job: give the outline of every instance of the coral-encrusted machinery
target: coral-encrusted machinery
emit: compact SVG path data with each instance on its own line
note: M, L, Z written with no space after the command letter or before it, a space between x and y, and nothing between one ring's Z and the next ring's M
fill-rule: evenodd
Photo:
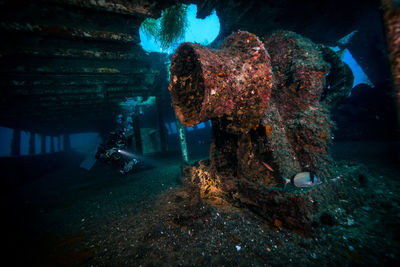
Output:
M212 119L213 137L210 154L210 171L212 178L222 191L234 194L244 192L255 186L269 188L282 186L284 177L289 178L302 171L310 171L322 178L329 178L331 174L331 162L328 145L332 138L331 131L333 124L329 118L329 109L350 92L354 78L349 68L333 51L322 45L317 45L305 38L292 32L280 31L272 34L262 40L253 34L240 31L231 35L224 41L219 50L210 49L197 44L183 43L177 50L172 60L170 89L172 97L172 103L179 120L187 127Z

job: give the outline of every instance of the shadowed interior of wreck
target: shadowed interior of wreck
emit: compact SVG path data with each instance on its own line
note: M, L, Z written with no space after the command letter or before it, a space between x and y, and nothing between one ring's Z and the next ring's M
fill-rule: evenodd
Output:
M399 103L398 47L399 33L395 31L400 12L398 1L386 0L325 1L193 0L38 0L0 0L0 134L0 175L2 179L1 206L5 216L6 253L16 263L42 266L203 265L299 265L310 266L333 265L393 265L399 262L399 220L400 208L398 179L400 159L398 117ZM208 46L177 41L169 48L174 54L147 52L142 48L139 30L145 19L158 19L169 7L196 4L198 18L204 18L216 11L220 24L219 36ZM145 163L145 167L122 175L114 167L95 160L96 150L112 130L129 127L130 134L125 153ZM344 60L344 55L351 55L369 79L369 83L354 84L356 74ZM81 167L88 158L90 167Z

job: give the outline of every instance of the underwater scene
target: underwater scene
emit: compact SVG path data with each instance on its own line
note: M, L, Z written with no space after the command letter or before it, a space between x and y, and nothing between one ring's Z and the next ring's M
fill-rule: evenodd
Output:
M0 102L0 161L3 258L5 266L400 266L400 0L315 1L273 0L159 0L0 0Z

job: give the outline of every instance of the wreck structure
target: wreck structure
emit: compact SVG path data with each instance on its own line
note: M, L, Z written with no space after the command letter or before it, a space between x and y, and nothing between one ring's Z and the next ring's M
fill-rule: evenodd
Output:
M332 138L331 131L333 124L329 117L329 110L342 98L347 96L352 87L353 75L349 67L341 61L338 55L325 46L315 44L310 40L293 32L283 31L275 32L262 39L250 33L238 31L225 39L219 50L210 49L197 44L183 43L177 50L172 60L170 89L172 98L172 103L178 118L186 126L192 126L206 120L212 120L213 139L211 144L208 183L215 185L216 190L229 194L245 202L256 202L263 198L253 192L283 186L283 177L290 178L300 172L311 171L324 180L331 176L332 161L329 152L329 144Z

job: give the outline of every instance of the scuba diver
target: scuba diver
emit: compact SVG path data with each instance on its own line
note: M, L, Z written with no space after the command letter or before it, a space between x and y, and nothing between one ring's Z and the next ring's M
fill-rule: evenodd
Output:
M140 164L139 160L130 156L129 157L120 152L125 151L129 145L128 139L123 131L117 131L115 132L111 132L105 142L99 146L98 150L95 156L97 159L108 164L110 164L115 168L119 169L120 174L122 175L126 174L131 171Z

